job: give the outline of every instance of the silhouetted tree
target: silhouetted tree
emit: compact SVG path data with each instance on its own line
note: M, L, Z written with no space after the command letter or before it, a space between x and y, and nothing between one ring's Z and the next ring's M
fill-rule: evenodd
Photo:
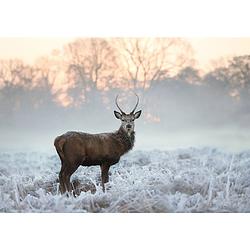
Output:
M109 83L113 82L114 71L117 69L115 52L109 44L107 40L99 38L87 38L85 39L79 39L67 45L65 49L65 53L67 57L68 63L68 75L69 79L74 85L69 89L69 93L74 100L80 100L80 103L84 102L87 103L94 98L96 102L101 99L99 94L102 89L109 87Z
M202 79L199 74L199 70L194 68L190 66L189 66L180 70L177 75L176 78L177 79L184 81L191 84L198 84L200 83Z
M233 58L229 60L228 65L229 66L219 67L212 72L211 72L204 78L208 82L215 82L219 83L223 86L228 89L230 95L232 96L239 97L243 94L245 93L249 94L250 86L250 58L249 54L244 56L240 56L234 57Z
M192 53L192 49L189 43L182 39L170 38L129 38L127 39L117 39L117 46L121 53L120 64L123 68L123 73L127 80L128 81L132 81L132 85L135 90L142 89L143 92L153 81L158 81L177 73L182 68L193 63Z
M0 117L10 124L14 125L18 124L20 127L22 123L26 124L29 120L31 124L35 122L39 123L43 117L49 117L53 109L55 102L55 98L52 90L53 80L51 77L51 69L36 65L32 67L23 63L21 60L5 60L0 62L1 65L0 70L0 80L1 84L0 95Z
M8 122L12 122L14 115L14 113L20 110L22 106L23 95L25 95L26 90L30 88L32 83L31 77L31 73L30 68L26 65L20 60L2 60L0 63L0 87L1 85L0 94L0 113L1 119L4 119Z

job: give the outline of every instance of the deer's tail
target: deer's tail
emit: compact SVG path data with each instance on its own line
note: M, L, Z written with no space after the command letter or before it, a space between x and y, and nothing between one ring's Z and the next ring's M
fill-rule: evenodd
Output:
M54 142L54 145L59 156L62 162L63 162L65 158L63 149L66 139L61 136L60 136L56 137L56 138Z

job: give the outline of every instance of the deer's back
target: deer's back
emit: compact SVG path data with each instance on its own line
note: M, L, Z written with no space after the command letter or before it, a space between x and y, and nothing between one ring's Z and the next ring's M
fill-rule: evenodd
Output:
M87 166L93 165L108 164L113 165L119 161L120 157L123 153L123 149L122 145L118 139L117 139L113 133L91 134L80 132L76 132L72 131L64 134L56 138L57 141L62 142L63 146L62 150L65 158L72 162Z

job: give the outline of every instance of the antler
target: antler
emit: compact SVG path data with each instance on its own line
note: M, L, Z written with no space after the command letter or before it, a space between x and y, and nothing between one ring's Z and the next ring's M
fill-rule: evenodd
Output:
M133 114L135 111L138 105L139 101L139 96L134 92L132 92L136 95L137 99L137 102L134 108L131 112L130 114Z
M122 114L125 114L119 106L118 103L118 94L116 97L116 105Z

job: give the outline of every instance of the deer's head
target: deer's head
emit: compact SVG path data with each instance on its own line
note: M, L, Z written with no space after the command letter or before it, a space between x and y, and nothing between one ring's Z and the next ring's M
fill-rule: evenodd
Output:
M116 118L121 120L122 124L121 125L124 130L130 135L134 130L135 125L134 124L135 119L138 119L140 116L142 111L140 110L136 112L135 112L139 102L139 98L137 94L135 94L137 98L137 102L133 110L128 114L127 114L124 112L122 110L119 106L118 103L118 94L116 97L116 105L120 111L121 112L115 111L114 112Z

